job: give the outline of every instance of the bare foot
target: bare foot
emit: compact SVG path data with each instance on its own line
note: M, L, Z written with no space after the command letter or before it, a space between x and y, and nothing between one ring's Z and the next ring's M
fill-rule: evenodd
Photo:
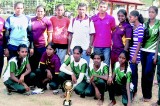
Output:
M114 100L113 99L109 105L108 103L108 106L112 106L116 104L116 101Z
M140 101L145 102L149 102L150 100L151 99L141 98L140 97Z
M97 105L99 106L103 105L103 101L99 99Z

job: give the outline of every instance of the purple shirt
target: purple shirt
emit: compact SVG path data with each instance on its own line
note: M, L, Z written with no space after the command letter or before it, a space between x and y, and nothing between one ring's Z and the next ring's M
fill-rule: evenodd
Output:
M0 46L4 45L3 44L3 34L5 21L4 19L0 17Z
M113 27L114 29L115 25L115 21L114 17L111 16L106 13L106 15L102 20L99 16L99 14L95 15L91 18L93 21L95 28L95 32L96 32L94 37L93 46L96 47L111 47L111 31Z
M123 23L117 26L116 27L112 34L112 40L113 44L112 47L112 51L118 54L121 54L119 53L123 51L121 50L123 50L125 45L124 46L125 41L122 40L131 39L132 35L132 27L129 23L125 22L123 22Z
M47 32L53 32L53 29L51 21L45 17L41 19L41 20L36 17L35 17L31 19L32 27L32 32L33 38L34 46L38 48L45 47L47 44L47 35L48 37Z
M140 24L137 28L133 30L133 44L130 48L130 61L131 61L133 56L134 56L135 53L138 45L138 42L142 43L144 34L144 28L142 24ZM141 52L140 49L137 55L137 58L136 61L137 59L136 63L139 63L140 61L140 54ZM134 28L134 25L133 26Z
M46 65L46 69L49 69L50 71L54 71L56 75L57 74L59 73L59 69L61 65L60 60L58 56L59 55L53 54L52 56L48 56L46 52L44 52L41 58L40 62L41 64L45 64Z

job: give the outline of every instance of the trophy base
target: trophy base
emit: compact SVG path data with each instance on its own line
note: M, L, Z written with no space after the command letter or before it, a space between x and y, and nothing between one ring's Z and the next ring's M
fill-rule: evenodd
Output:
M63 105L64 106L71 106L71 100L68 101L64 100Z

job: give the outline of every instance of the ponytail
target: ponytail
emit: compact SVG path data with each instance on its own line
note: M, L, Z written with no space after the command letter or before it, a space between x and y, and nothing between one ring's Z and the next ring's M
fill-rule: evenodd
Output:
M138 21L142 24L144 23L144 19L142 15L142 13L141 15L138 11L134 10L130 12L131 15L137 17L138 17Z
M144 23L144 19L141 13L140 15L139 13L138 20L142 25Z

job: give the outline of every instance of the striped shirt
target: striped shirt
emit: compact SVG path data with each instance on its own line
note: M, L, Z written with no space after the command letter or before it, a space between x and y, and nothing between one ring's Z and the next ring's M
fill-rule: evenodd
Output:
M130 48L130 61L131 61L133 56L134 56L135 53L139 42L142 43L143 39L144 32L144 28L142 24L140 24L137 28L133 30L133 44ZM141 53L140 49L137 55L137 58L136 63L139 63L140 61L140 51Z

